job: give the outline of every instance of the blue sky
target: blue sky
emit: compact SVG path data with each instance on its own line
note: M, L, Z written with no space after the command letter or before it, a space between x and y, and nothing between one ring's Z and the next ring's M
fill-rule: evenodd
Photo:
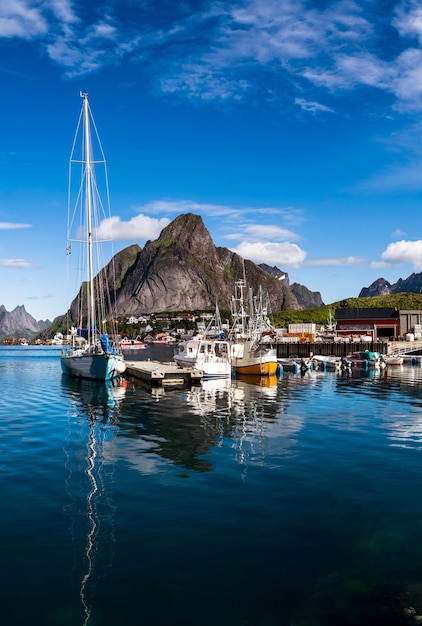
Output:
M208 0L109 0L92 3L85 0L1 0L0 17L0 302L8 311L21 304L37 319L51 319L67 310L72 296L66 288L66 253L67 183L69 155L81 104L79 90L87 90L108 165L115 251L135 242L142 246L180 213L200 213L216 245L225 246L258 263L264 262L288 272L290 279L320 293L325 303L353 296L381 276L392 283L422 269L422 1L239 0L227 2Z

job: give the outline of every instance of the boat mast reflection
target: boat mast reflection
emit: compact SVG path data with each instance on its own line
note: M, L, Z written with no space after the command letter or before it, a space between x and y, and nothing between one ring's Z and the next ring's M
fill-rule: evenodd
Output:
M92 602L90 598L95 581L110 567L113 556L111 551L114 541L114 526L115 508L110 493L110 472L114 472L114 442L116 430L120 419L120 402L125 392L125 381L113 381L101 382L63 378L63 388L71 400L70 429L76 423L85 430L88 424L88 438L86 446L86 454L83 458L85 469L79 465L76 472L69 467L68 492L74 504L67 509L71 515L74 527L82 526L84 538L82 573L80 577L79 594L84 616L83 625L88 626L92 617ZM94 571L100 558L103 562L99 567L94 581ZM87 479L89 486L83 490L82 485ZM76 483L82 486L71 489L70 485Z

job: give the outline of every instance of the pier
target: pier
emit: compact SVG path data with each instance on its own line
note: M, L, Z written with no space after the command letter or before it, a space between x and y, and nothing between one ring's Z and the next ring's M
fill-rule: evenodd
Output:
M158 386L169 386L198 384L202 381L203 375L202 371L195 369L178 367L176 363L171 363L149 360L143 361L126 361L126 370L125 375L137 378L151 385Z
M352 352L363 351L368 350L372 352L378 352L383 355L406 355L414 358L418 361L422 355L422 340L408 341L377 341L373 342L359 341L346 341L341 341L301 342L278 342L276 345L278 358L287 358L291 357L308 358L310 354L317 355L339 357L346 357Z

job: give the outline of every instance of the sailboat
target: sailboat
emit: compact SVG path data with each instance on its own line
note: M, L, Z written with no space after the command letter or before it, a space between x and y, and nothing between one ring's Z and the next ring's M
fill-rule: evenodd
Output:
M106 189L107 209L109 204L106 164L101 144L89 105L87 92L80 92L83 102L71 153L69 172L68 213L68 245L66 249L69 256L75 243L80 244L81 252L76 263L84 272L83 282L78 295L69 313L74 325L71 329L71 343L62 349L61 360L62 373L81 378L107 381L121 375L125 371L126 366L117 342L114 347L108 331L116 338L115 320L112 311L105 312L105 304L111 300L111 292L108 286L107 275L111 272L103 270L104 262L100 255L101 243L98 232L100 220L110 216L105 212L99 191L99 181L101 177L95 169L95 165L102 164L103 183ZM78 170L77 189L73 191L75 178L72 173L76 166ZM76 227L76 218L80 214L83 223ZM100 156L94 155L93 139ZM80 148L81 156L75 156Z
M249 289L249 305L244 302L245 280L241 279L236 282L235 294L232 299L232 315L234 323L229 334L229 339L231 343L231 362L236 374L267 376L271 376L275 374L278 368L277 351L272 344L275 335L275 331L268 318L266 305L261 290L258 297L254 297Z

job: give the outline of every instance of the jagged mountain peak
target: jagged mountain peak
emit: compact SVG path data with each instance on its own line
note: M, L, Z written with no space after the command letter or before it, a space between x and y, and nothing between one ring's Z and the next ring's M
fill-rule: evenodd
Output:
M234 291L235 281L243 276L243 267L245 268L247 281L256 291L260 285L270 294L272 310L276 311L285 308L300 308L295 297L283 282L271 277L257 265L243 259L226 248L217 248L212 239L200 216L188 213L177 217L163 229L156 241L148 241L122 279L120 288L117 293L116 302L117 313L121 315L132 315L168 311L210 309L218 302L219 308L230 308L231 297Z
M289 277L288 273L281 270L276 266L270 266L264 263L258 265L260 267L271 275L278 279L279 280L283 280L285 284L285 285L289 286Z
M368 297L384 295L388 295L393 292L391 291L392 287L388 281L383 278L380 278L375 281L367 288L362 288L359 294L359 297Z
M52 323L48 320L44 321L38 321L27 312L24 305L18 305L10 312L7 311L4 305L0 305L0 336L6 336L15 337L24 336L31 337L47 327Z
M170 240L174 243L183 245L187 242L191 241L195 241L199 238L205 237L208 241L211 241L211 237L208 230L205 226L201 216L190 213L186 213L177 217L162 230L156 242L161 242Z

